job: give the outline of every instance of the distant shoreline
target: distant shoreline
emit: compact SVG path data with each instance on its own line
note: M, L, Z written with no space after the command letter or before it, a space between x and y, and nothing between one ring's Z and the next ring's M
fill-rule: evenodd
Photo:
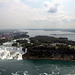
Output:
M75 34L50 34L53 35L75 35Z

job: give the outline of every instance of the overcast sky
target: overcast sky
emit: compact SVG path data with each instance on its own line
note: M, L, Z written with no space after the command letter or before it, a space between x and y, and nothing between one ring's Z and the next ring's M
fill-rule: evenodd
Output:
M0 29L19 29L23 28L21 29L32 28L75 28L75 0L0 0Z

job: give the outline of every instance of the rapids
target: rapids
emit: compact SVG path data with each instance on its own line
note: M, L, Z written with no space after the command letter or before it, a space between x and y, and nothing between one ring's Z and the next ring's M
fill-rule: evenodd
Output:
M16 41L10 41L12 42L7 42L2 44L4 45L0 46L0 59L3 59L1 60L5 59L9 60L7 59L13 59L22 60L22 55L27 52L27 48L24 53L22 50L22 47L17 48L19 47L12 47L12 44Z
M0 59L13 59L22 60L22 56L23 52L22 51L22 47L18 48L14 47L6 47L2 46L1 48L0 46Z

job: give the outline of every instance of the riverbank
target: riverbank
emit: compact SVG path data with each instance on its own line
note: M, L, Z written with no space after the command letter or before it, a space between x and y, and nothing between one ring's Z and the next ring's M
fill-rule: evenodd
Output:
M75 60L68 59L58 58L40 58L30 57L26 58L22 56L22 57L24 60L26 59L30 59L34 60L32 59L37 60L37 59L40 60L44 60L42 59L51 60L58 60L69 61L75 62Z

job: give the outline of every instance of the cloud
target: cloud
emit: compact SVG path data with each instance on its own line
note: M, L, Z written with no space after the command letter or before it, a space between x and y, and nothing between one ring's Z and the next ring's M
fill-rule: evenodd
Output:
M70 8L68 12L67 10L64 10L65 7L66 9L66 5L68 1L66 0L49 0L51 1L47 0L28 0L26 1L29 3L26 3L21 0L0 0L0 28L5 28L3 27L8 28L25 28L23 27L27 28L31 27L35 28L33 27L37 28L36 27L40 28L41 26L41 28L44 27L42 28L47 27L63 27L61 26L65 27L65 23L66 24L69 24L67 25L66 25L68 28L68 25L70 25L71 28L71 24L74 26L73 22L74 24L75 22L75 15L73 15L72 14L70 10L71 10ZM69 0L69 2L73 1L74 3L74 0ZM33 6L32 4L36 4L36 3L38 4ZM73 11L74 12L72 13L75 14L75 10L73 10ZM67 15L67 13L70 13L70 15ZM29 1L31 2L31 4L28 2ZM25 0L23 0L25 1L27 0Z
M43 6L43 13L44 11L46 15L44 16L47 18L43 18L52 23L58 23L56 24L61 23L62 20L65 16L65 11L63 11L63 6L64 8L63 2L59 0L54 0L50 1L44 1L43 4L44 8Z
M57 12L57 8L51 8L47 11L50 13L56 13Z
M52 1L46 1L43 3L44 7L45 10L49 13L56 13L62 10L63 6L63 4L62 3L58 1L58 2L54 0Z
M37 18L40 16L39 9L35 8L30 8L32 7L28 5L23 3L21 0L5 0L7 1L3 0L0 0L0 3L4 6L0 7L0 28L5 28L3 27L10 28L22 28L27 27L25 28L30 27L32 27L29 25L32 25L29 20L34 20L32 19L36 17Z

